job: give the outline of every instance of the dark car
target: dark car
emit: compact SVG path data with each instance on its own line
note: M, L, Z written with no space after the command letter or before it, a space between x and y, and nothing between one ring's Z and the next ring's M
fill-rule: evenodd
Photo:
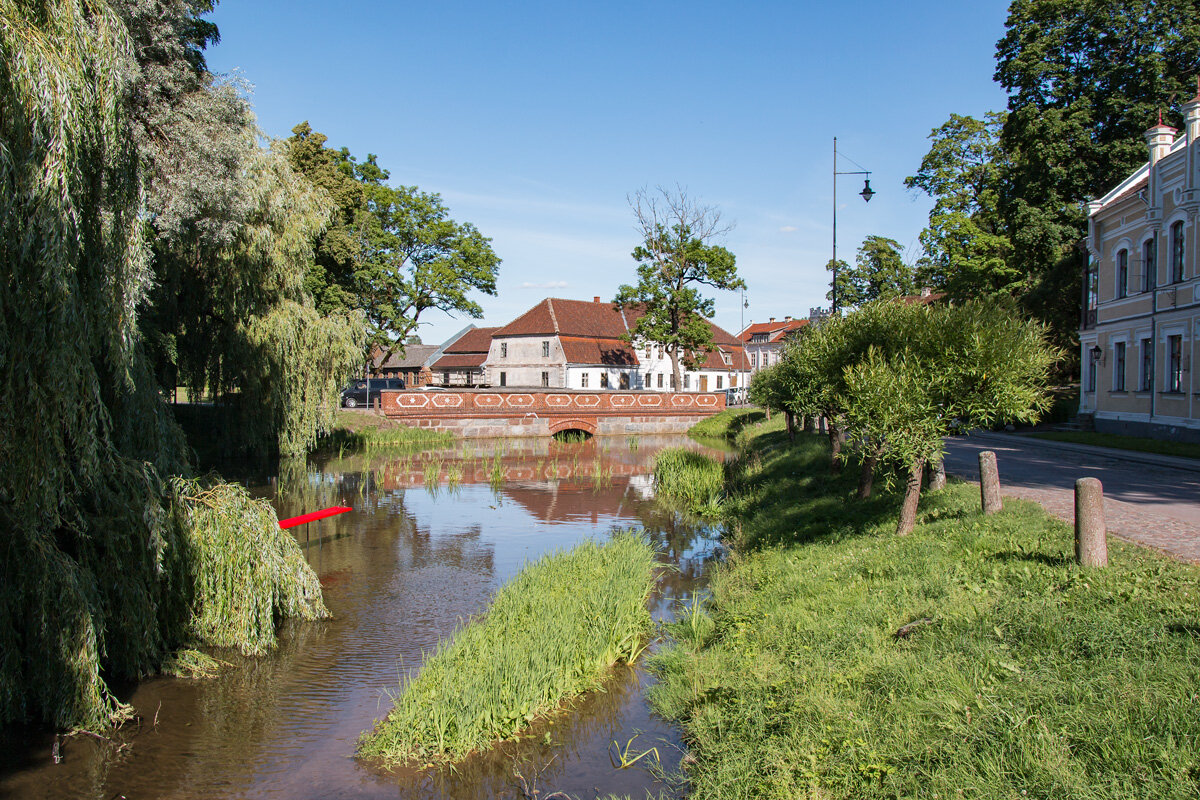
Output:
M341 391L341 402L344 407L349 408L373 406L379 398L381 390L399 390L405 388L405 381L401 378L373 378L356 380Z

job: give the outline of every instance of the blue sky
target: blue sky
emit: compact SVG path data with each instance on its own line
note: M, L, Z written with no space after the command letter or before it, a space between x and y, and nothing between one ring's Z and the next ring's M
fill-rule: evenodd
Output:
M254 86L253 102L263 131L279 138L304 119L361 159L374 152L393 181L440 193L455 219L475 223L502 258L497 297L481 297L486 324L504 324L546 296L611 299L620 284L636 280L631 252L638 239L626 197L641 187L681 186L736 224L726 241L750 290L744 313L736 294L716 292L717 323L734 333L744 321L807 315L810 307L826 304L832 221L832 138L838 136L839 151L871 171L875 199L864 205L857 176L838 178L838 253L849 262L866 234L891 236L916 254L931 201L902 187L928 149L928 134L953 113L978 115L1005 107L1005 93L992 81L995 42L1002 36L1008 3L997 0L886 2L661 2L549 3L443 2L423 3L224 0L213 15L223 40L208 53L211 70L239 73ZM470 321L430 311L420 331L425 342L437 343Z

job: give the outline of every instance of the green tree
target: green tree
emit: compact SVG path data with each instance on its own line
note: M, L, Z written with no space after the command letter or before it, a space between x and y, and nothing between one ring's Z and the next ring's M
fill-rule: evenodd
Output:
M944 436L1004 421L1034 421L1049 405L1048 387L1050 371L1061 353L1048 342L1044 326L1022 317L1010 302L972 301L954 306L891 305L880 319L894 328L879 340L883 346L870 345L860 356L844 366L842 379L846 394L845 418L851 441L872 456L888 460L902 469L906 477L904 500L896 532L907 535L914 525L925 463L941 460Z
M638 315L626 338L631 342L654 342L663 346L671 359L674 387L683 387L681 364L692 368L714 349L711 329L705 320L714 314L714 300L702 296L698 287L705 286L720 290L734 290L746 287L737 273L734 253L714 242L728 232L729 228L722 225L719 209L699 204L680 187L674 193L660 187L656 195L641 189L630 200L643 241L631 253L637 263L638 284L619 286L614 305L620 308L630 308Z
M851 268L839 263L838 278L838 299L840 308L855 308L879 299L912 294L917 290L916 275L912 267L905 263L902 255L903 247L893 239L870 234L857 251L856 266Z
M999 207L1013 248L1010 269L1030 277L1022 305L1053 326L1056 342L1072 343L1078 320L1080 257L1073 247L1084 235L1086 224L1083 202L1108 191L1147 158L1142 134L1153 122L1158 108L1175 120L1179 105L1195 95L1195 79L1200 57L1200 6L1189 0L1014 0L1010 7L1005 36L998 42L996 80L1009 92L1008 113L999 139L1008 157L1003 172L1004 193Z
M999 209L1002 190L1001 175L1006 157L999 143L999 133L1004 121L1004 114L989 113L982 119L952 114L949 120L930 134L932 144L917 173L905 179L906 187L924 192L936 201L929 215L929 224L919 237L926 256L918 265L922 283L946 291L952 299L960 301L1001 292L1017 294L1022 290L1024 275L1009 264L1013 252Z

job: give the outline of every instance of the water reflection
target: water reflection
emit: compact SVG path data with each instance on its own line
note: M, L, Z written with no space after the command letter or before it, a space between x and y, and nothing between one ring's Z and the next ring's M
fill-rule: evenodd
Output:
M637 753L656 745L668 769L679 757L674 730L651 716L641 701L643 676L637 669L618 669L604 689L578 699L524 736L446 771L392 772L352 758L357 737L391 707L386 694L463 620L485 609L490 596L529 559L620 527L644 527L674 569L664 570L653 612L660 618L693 589L716 545L705 532L652 500L650 476L654 453L666 446L699 446L678 437L644 437L565 444L542 440L488 442L394 454L333 458L321 464L281 464L277 476L252 490L273 500L282 518L333 505L349 505L355 511L294 530L321 581L333 620L286 626L276 651L262 660L222 654L234 666L212 681L151 680L139 685L130 697L143 720L120 731L109 741L79 735L65 741L62 765L48 760L52 736L11 729L0 742L0 796L60 798L147 798L520 797L521 773L528 787L592 798L596 790L638 796L661 788L644 769L614 770L607 754L611 741L624 743L638 732Z

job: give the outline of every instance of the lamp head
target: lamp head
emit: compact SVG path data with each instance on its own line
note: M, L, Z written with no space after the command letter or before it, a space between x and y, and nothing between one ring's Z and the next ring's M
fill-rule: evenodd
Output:
M868 177L864 182L864 187L860 194L865 202L869 202L876 192L871 189Z

